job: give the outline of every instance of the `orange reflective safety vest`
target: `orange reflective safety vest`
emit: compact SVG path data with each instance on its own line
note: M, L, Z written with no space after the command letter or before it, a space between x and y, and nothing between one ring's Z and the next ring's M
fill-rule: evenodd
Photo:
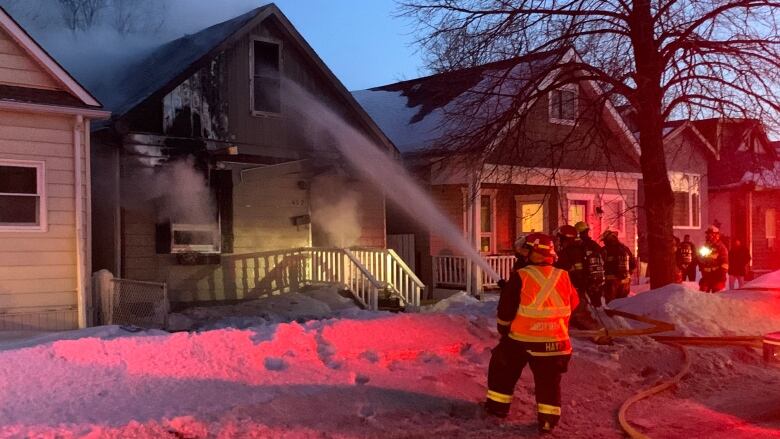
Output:
M568 328L569 320L572 310L578 303L577 294L566 271L549 266L532 265L517 271L522 281L521 298L516 317L511 324L509 337L516 340L526 342L547 343L569 340Z

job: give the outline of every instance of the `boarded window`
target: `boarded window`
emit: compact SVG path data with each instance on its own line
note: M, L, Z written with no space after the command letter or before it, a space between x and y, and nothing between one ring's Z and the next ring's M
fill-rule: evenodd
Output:
M557 122L574 123L577 116L577 90L576 86L569 86L556 90L550 91L549 117L552 122Z
M0 163L0 227L38 227L42 225L43 208L42 203L42 193L43 185L41 175L43 168L43 163L18 165L7 163Z
M280 113L281 109L280 96L281 96L280 67L280 47L278 44L262 41L254 41L253 50L253 68L252 75L253 105L253 110L257 112L276 113Z

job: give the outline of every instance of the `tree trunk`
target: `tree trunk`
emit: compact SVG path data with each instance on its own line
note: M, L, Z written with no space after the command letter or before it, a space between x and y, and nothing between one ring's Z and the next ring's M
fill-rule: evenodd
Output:
M659 288L675 281L675 264L673 246L673 215L674 199L667 170L665 152L663 142L663 129L664 121L662 115L663 101L662 78L664 64L655 39L653 17L649 0L635 0L630 18L632 25L631 37L636 60L636 101L641 153L640 159L645 197L644 211L648 232L650 283L651 288Z

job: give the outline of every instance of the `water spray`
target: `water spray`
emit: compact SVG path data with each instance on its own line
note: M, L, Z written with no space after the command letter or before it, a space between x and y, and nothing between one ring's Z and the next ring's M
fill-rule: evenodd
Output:
M299 85L289 80L283 80L284 96L289 96L288 104L295 113L306 121L309 126L329 135L335 140L334 145L350 163L364 178L383 190L387 197L394 201L410 218L414 218L431 232L440 236L453 247L479 266L488 277L498 281L500 276L463 237L461 231L436 207L435 203L425 191L417 185L400 163L379 147L369 138Z

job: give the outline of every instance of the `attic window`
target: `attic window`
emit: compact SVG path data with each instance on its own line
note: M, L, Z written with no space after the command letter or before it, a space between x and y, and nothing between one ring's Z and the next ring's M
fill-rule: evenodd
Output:
M551 91L549 95L549 119L551 123L574 125L577 115L577 96L578 90L575 84L564 86L558 89Z
M252 48L251 65L252 70L251 75L252 107L253 113L266 113L279 114L281 110L280 98L281 94L280 72L281 62L280 54L281 56L280 44L259 40L254 40Z

